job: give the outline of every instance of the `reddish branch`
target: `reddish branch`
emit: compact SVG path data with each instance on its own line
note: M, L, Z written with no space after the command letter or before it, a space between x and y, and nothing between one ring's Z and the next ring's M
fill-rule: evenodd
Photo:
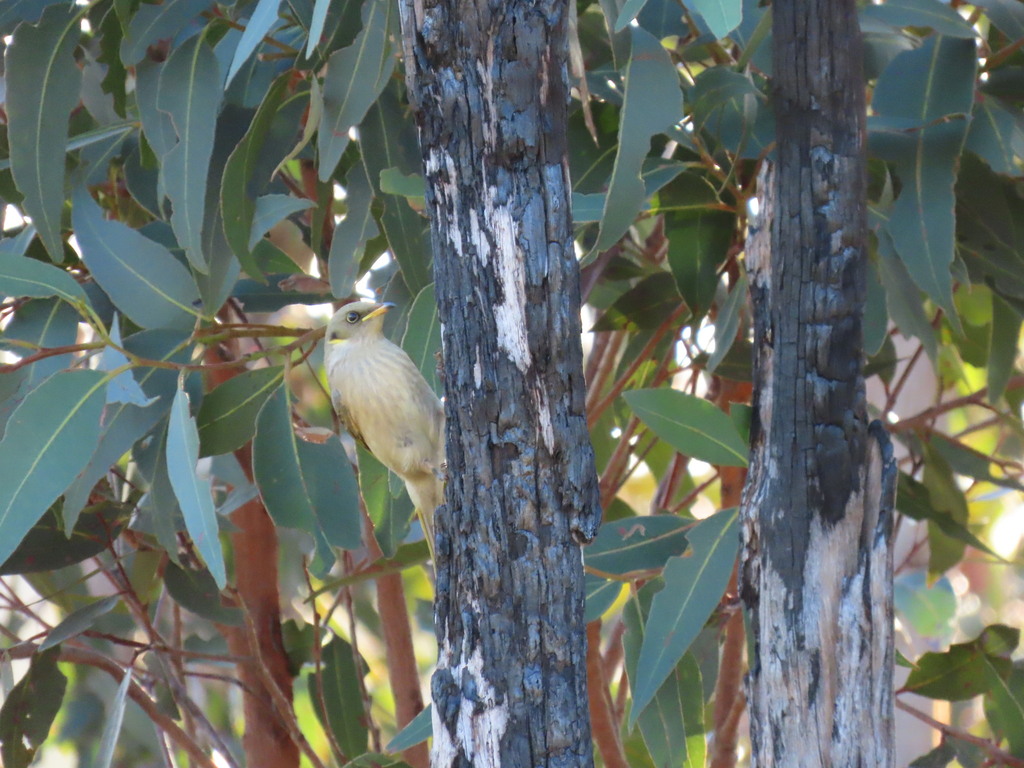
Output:
M603 661L600 649L601 620L599 619L587 624L587 667L589 707L591 718L592 734L603 762L606 768L629 768L629 763L625 756L619 735L618 723L614 713Z

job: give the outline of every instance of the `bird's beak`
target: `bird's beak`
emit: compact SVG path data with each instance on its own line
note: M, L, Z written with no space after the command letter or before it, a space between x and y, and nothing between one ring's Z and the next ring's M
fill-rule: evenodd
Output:
M361 322L365 322L385 313L396 305L390 302L384 302L375 309L368 313L362 318Z

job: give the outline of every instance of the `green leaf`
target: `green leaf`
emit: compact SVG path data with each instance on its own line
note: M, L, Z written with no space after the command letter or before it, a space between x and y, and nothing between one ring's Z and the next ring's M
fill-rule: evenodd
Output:
M635 414L657 435L682 454L716 465L729 466L746 466L748 449L728 415L707 400L671 389L662 388L624 392L623 397Z
M708 373L713 373L725 358L735 342L737 338L742 310L746 305L748 289L748 283L746 273L741 273L739 279L730 292L715 322L715 348L705 368Z
M355 284L359 274L359 269L368 241L377 236L379 232L371 211L373 192L364 164L358 163L349 170L345 184L347 211L344 219L335 226L328 262L332 295L336 298L347 298L355 292Z
M396 21L393 17L395 6L387 0L365 0L362 13L363 27L352 45L334 53L329 59L323 89L323 110L318 131L319 178L322 183L330 179L349 141L349 130L361 122L387 83L395 64L388 38L393 31Z
M989 664L986 671L990 688L985 697L984 706L986 717L997 739L1007 738L1010 753L1017 757L1024 757L1024 670L1016 665L1008 676L1001 675L993 665Z
M330 0L316 0L311 19L305 51L305 58L311 59L323 34L328 11L331 5Z
M220 624L235 626L243 626L244 618L241 609L224 605L221 600L218 587L213 577L208 570L198 570L184 569L172 563L168 563L164 575L164 580L168 593L180 606L201 617Z
M79 517L70 537L66 535L58 511L60 507L58 502L46 512L28 533L10 556L0 564L0 575L47 572L57 570L93 557L109 548L125 527L133 510L130 506L112 502L103 502L86 508Z
M360 658L358 668L353 647L340 637L336 637L322 650L322 666L320 680L314 672L307 675L308 685L317 715L322 725L330 730L342 751L347 755L358 755L366 751L368 740L368 732L360 682L365 673L365 666Z
M402 339L402 347L414 362L421 373L436 393L441 393L441 388L437 373L438 363L437 355L441 348L441 331L437 313L434 286L431 282L418 293L409 310L406 330Z
M938 349L935 333L930 321L924 310L920 291L913 281L906 267L897 255L889 232L883 229L878 236L879 276L886 293L886 304L889 314L904 337L916 337L921 341L927 354L933 362L937 361Z
M682 555L687 546L686 531L693 523L673 516L659 515L631 517L605 523L601 527L595 540L584 550L585 564L591 570L622 577L662 568L669 558Z
M667 220L667 235L669 239L668 262L680 294L684 299L695 318L703 317L712 304L719 281L718 268L726 256L735 231L735 217L729 213L703 210L694 215L682 216L676 215ZM675 183L662 196L662 205L674 207L683 201L676 195L681 186Z
M10 321L3 330L3 339L31 342L42 348L72 345L76 343L78 335L80 316L70 305L56 298L50 298L24 302L16 308ZM26 391L57 371L65 369L72 364L73 357L70 353L41 359L21 369L27 376L25 383ZM21 357L32 354L32 350L12 345L3 345L11 352ZM0 256L0 266L4 260Z
M902 622L909 625L916 633L926 638L946 637L952 629L952 624L957 608L957 598L948 580L944 577L939 578L934 585L927 586L925 575L921 570L901 574L895 579L894 590L894 602Z
M936 748L916 759L910 764L908 768L946 768L956 757L956 751L949 741L943 740L943 742Z
M306 210L316 206L313 200L295 198L289 195L279 194L267 194L259 197L256 201L248 245L251 252L268 231L285 218L299 211Z
M253 471L255 481L266 509L277 525L300 529L325 538L330 544L349 549L357 548L361 542L361 520L355 478L345 451L335 436L322 444L308 443L297 438L292 427L290 401L286 387L282 386L268 398L259 412L253 444Z
M128 691L132 681L132 676L130 668L124 670L123 676L114 697L105 713L105 723L94 765L98 768L110 768L114 756L114 752L121 729L127 700Z
M977 61L974 40L931 36L917 49L902 53L893 60L880 77L874 93L872 108L877 115L906 126L903 130L877 131L871 135L871 147L884 159L894 162L903 187L885 226L897 251L917 285L945 310L952 323L958 323L952 297L952 277L950 269L954 253L954 186L957 164L967 130L967 119L972 107Z
M287 74L279 77L272 85L263 99L244 136L229 156L223 173L220 196L224 230L227 240L246 273L255 280L264 281L263 273L251 255L249 240L256 205L255 201L259 193L262 179L257 179L255 173L261 162L263 149L285 95L289 78Z
M39 650L43 651L56 646L90 628L98 618L110 612L120 601L120 597L116 594L93 602L75 611L68 616L49 632L39 646Z
M591 331L654 329L661 325L680 305L680 298L674 282L663 271L645 276L620 296L605 311L593 326Z
M94 278L118 309L142 328L158 328L191 329L200 315L195 306L199 300L198 290L188 271L166 248L120 222L105 219L101 210L84 188L78 188L74 196L73 223L83 259Z
M585 597L585 615L584 619L586 623L599 619L615 602L621 593L624 586L622 582L609 580L590 574L586 574L584 587Z
M929 477L936 489L935 495L939 500L938 507L933 504L933 497L928 487L905 474L901 474L898 481L896 508L903 514L916 520L928 521L930 542L942 547L942 541L937 538L940 533L958 542L972 546L995 557L999 557L995 552L969 530L963 522L963 510L961 506L965 503L962 492L958 488L951 499L943 499L941 487L948 488L950 480L946 479L939 481L935 480L936 475L949 471L948 465L941 459L942 464L932 469ZM948 553L962 552L962 546L954 549L946 547Z
M411 208L406 200L392 195L382 195L379 187L381 172L393 167L405 175L420 172L423 164L417 149L418 141L414 125L409 118L409 107L404 103L400 82L393 80L370 109L360 126L360 147L367 176L377 195L380 208L379 223L387 239L388 246L401 268L402 278L411 294L415 295L433 280L431 269L431 245L427 222Z
M389 168L382 171L380 175L380 188L383 193L406 197L422 203L425 196L425 182L421 174L405 174L396 168Z
M241 67L249 58L277 21L279 7L282 0L259 0L251 15L235 50L226 78L225 87L230 84Z
M358 445L359 487L374 528L374 534L385 558L392 558L409 531L412 518L415 511L407 495L404 491L397 497L392 496L389 486L389 471L368 451Z
M954 9L938 0L888 0L884 5L870 5L861 10L861 15L895 27L931 27L937 34L960 38L973 38L975 33L971 26Z
M998 295L992 295L992 327L988 361L988 401L994 404L1002 398L1010 378L1014 372L1018 354L1022 316Z
M930 698L952 701L964 701L991 690L994 681L993 672L998 678L1006 679L1013 670L1009 655L1016 643L1020 631L999 625L994 625L986 628L975 640L966 643L951 645L947 652L928 652L921 656L907 678L903 690Z
M54 261L61 262L64 257L61 221L64 199L65 148L68 136L68 120L72 110L78 104L81 74L73 56L80 34L80 10L66 4L48 7L37 26L22 24L15 31L5 56L6 86L5 105L12 173L19 190L24 196L23 207L32 220L47 251Z
M63 701L68 679L58 669L59 649L54 648L48 651L38 652L32 657L28 672L11 691L0 710L0 757L5 768L28 768L39 748L46 738Z
M432 705L428 704L425 708L410 721L385 747L386 752L396 754L424 742L432 736Z
M645 629L633 684L634 698L629 720L631 727L656 694L718 605L734 567L739 544L738 537L737 510L722 511L699 523L688 533L693 552L689 557L677 557L669 560L664 572L665 588L654 597Z
M733 71L724 67L711 67L699 74L689 95L692 105L692 116L695 129L701 131L709 141L743 158L755 159L766 150L773 140L774 122L764 94L759 90L750 74Z
M11 297L26 297L43 298L56 296L70 303L87 305L89 302L83 289L67 272L54 266L28 257L4 254L0 254L0 294Z
M226 583L226 572L224 558L220 543L217 517L213 502L211 483L209 479L199 477L196 468L199 456L199 440L195 421L190 412L188 395L184 389L179 389L172 404L167 437L167 469L170 482L182 512L187 530L219 588L223 588Z
M643 29L632 27L632 53L623 75L625 89L619 127L619 144L597 239L592 252L602 252L618 241L633 223L637 215L643 208L646 198L646 189L640 174L653 136L666 130L683 118L683 103L678 74L667 52L655 38Z
M204 396L197 417L197 424L200 443L200 456L229 453L240 448L251 440L256 431L256 418L265 401L281 383L284 373L282 367L276 366L245 371L229 379Z
M144 59L150 46L162 39L174 38L181 29L210 5L209 0L175 0L158 4L141 4L132 16L125 35L120 46L120 57L125 66L134 66Z
M145 394L133 376L131 369L127 368L119 373L109 382L107 390L107 404L116 403L129 404L145 407L152 402ZM115 312L109 332L111 343L104 348L97 366L97 370L111 372L131 366L129 359L117 348L122 346L118 317Z
M93 454L100 432L100 417L104 403L106 379L102 373L88 369L54 374L31 392L12 414L0 445L0 562L5 562L32 527L74 479Z
M177 137L177 143L162 156L161 173L165 194L172 204L171 225L193 268L204 274L208 272L210 257L203 249L203 234L208 176L213 147L216 122L223 95L221 70L216 56L200 36L192 38L174 50L161 70L157 107L170 115Z
M692 0L693 6L697 12L701 15L717 39L725 38L731 32L741 23L743 16L743 9L742 0Z
M979 155L995 172L1012 176L1017 174L1015 146L1019 146L1024 132L1018 124L1016 114L996 99L979 94L973 106L973 112L964 147Z

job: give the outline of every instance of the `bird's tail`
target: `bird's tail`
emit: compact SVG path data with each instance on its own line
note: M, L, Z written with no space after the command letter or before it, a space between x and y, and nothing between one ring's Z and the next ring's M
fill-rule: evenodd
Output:
M434 527L433 523L434 513L438 506L443 502L444 490L444 483L432 474L424 474L413 478L405 478L406 488L418 514L430 552L431 560L434 560Z

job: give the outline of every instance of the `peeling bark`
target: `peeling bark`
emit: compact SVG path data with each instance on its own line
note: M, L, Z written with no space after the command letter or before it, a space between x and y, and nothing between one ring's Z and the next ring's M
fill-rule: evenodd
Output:
M753 766L893 766L893 634L891 533L896 471L887 435L879 422L868 425L864 394L862 335L866 247L864 127L865 106L859 29L854 0L807 0L775 4L773 21L778 163L762 175L760 220L753 225L747 251L755 320L755 386L751 465L744 493L742 592L752 616L754 651L749 681Z
M581 544L595 535L600 515L593 453L586 424L580 334L578 268L573 251L566 143L568 88L566 69L568 5L558 1L489 3L479 0L402 0L400 4L410 98L416 113L425 168L427 206L431 216L435 282L444 351L448 477L446 503L436 515L437 631L440 658L432 682L434 727L433 766L592 766L588 710Z

